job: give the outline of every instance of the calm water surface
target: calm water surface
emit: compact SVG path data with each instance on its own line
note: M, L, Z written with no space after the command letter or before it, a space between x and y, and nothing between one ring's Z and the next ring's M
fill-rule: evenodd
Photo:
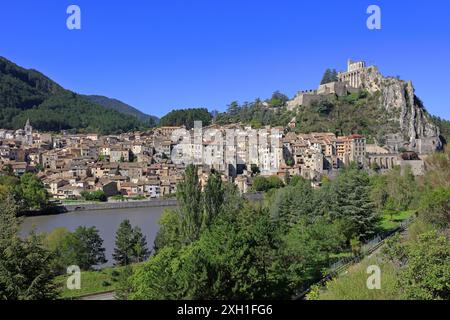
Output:
M153 243L159 228L158 221L164 210L170 207L151 207L147 208L121 209L73 212L64 214L47 216L29 217L25 218L21 227L21 232L22 236L26 236L31 230L35 229L38 233L43 232L50 232L56 228L64 227L73 232L77 227L82 226L90 227L95 226L99 231L100 235L104 241L103 244L106 250L105 254L108 261L104 266L111 266L114 262L112 258L112 254L115 246L115 234L121 222L126 219L130 220L132 226L139 226L146 237L149 248L153 250Z

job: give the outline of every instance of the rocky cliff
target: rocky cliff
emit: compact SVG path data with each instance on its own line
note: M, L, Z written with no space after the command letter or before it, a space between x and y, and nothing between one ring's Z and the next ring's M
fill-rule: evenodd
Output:
M391 150L396 151L402 147L421 153L429 153L441 148L442 144L440 137L440 130L431 120L430 116L425 109L423 104L419 98L415 95L415 91L411 81L404 81L397 78L389 77L383 77L376 67L370 67L365 69L362 75L362 88L373 94L379 91L380 95L380 111L392 115L391 120L398 124L398 129L396 133L395 130L387 135L385 143Z

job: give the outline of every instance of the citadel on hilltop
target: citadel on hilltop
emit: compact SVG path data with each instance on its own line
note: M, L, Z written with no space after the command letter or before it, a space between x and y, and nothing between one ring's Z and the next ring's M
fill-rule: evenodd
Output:
M338 73L336 81L322 84L315 90L300 91L287 105L288 110L292 111L299 107L308 107L315 103L320 103L326 101L331 101L336 98L344 97L350 94L365 91L371 94L379 93L378 106L380 115L390 113L394 114L391 120L396 123L397 130L390 132L386 132L384 144L391 152L395 153L404 148L422 154L427 154L442 148L442 142L440 136L440 130L431 120L420 99L415 95L415 91L411 81L403 81L396 77L386 77L382 75L376 66L366 66L365 61L353 61L349 59L347 63L347 71Z
M322 84L315 90L300 91L294 98L294 99L288 102L288 110L292 110L298 106L310 106L315 101L320 102L328 99L334 96L345 96L351 93L356 93L362 89L364 80L367 74L379 70L374 66L366 67L366 63L362 61L353 62L350 58L347 63L347 72L338 72L337 81Z

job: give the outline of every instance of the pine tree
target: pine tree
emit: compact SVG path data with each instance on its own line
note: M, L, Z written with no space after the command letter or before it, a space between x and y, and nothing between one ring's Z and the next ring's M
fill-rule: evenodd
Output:
M142 233L141 229L137 226L133 229L129 220L125 219L120 225L117 231L116 236L116 246L114 250L113 257L117 265L128 265L132 263L141 262L146 260L150 256L150 252L147 245L146 238Z
M333 82L338 81L338 71L337 73L336 69L333 69L331 73L330 82Z
M325 84L330 82L332 76L332 72L331 70L327 68L325 72L324 73L323 77L321 81L321 85Z
M321 85L332 82L338 81L338 74L336 70L337 69L328 69L328 67L324 73L321 83Z
M98 229L94 227L89 228L85 227L78 227L74 232L64 239L63 247L61 251L63 256L62 259L68 265L78 265L83 270L89 270L94 266L103 264L107 262L105 255L105 249L103 246L103 239L100 237Z
M133 230L129 220L125 219L120 225L117 231L115 244L116 246L114 250L113 256L116 265L127 265L131 263L133 254Z
M370 198L370 183L367 173L352 167L342 172L334 182L330 190L335 195L330 195L329 199L330 205L330 213L333 219L339 219L342 223L343 232L348 239L354 238L363 239L367 239L374 235L378 219L375 213L374 206Z
M141 229L137 226L133 229L133 236L132 240L133 246L133 250L132 261L138 263L147 260L150 255L150 251L147 244L146 238L142 233Z

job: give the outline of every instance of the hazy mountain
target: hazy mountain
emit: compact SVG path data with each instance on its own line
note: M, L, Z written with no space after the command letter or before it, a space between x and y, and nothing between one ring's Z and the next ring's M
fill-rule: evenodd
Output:
M124 114L131 115L136 117L140 120L147 123L150 121L150 123L153 122L156 124L159 122L159 118L155 116L148 115L133 107L123 102L116 99L110 98L104 96L94 95L83 95L83 97L92 102L102 106L106 108L111 109Z

